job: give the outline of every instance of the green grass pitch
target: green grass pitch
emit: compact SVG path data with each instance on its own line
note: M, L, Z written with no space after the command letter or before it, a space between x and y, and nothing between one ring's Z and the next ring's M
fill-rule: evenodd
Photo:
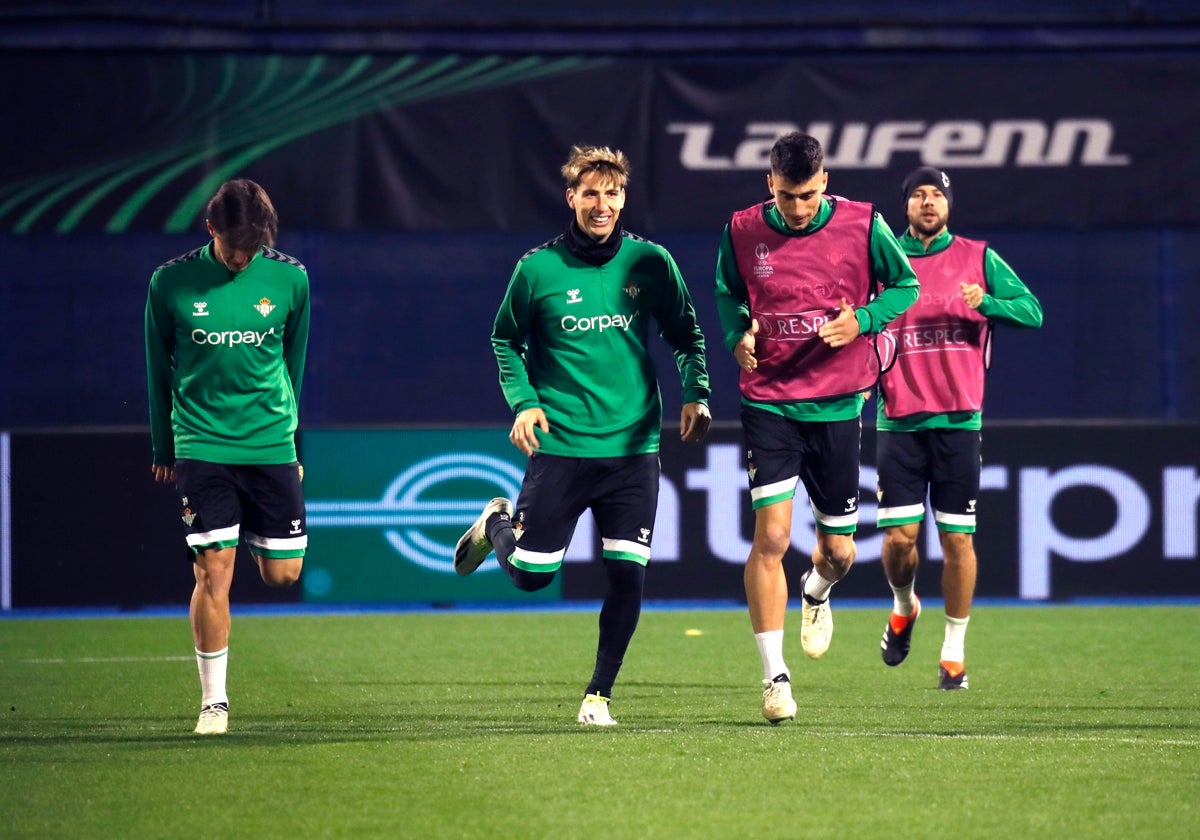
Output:
M887 669L878 655L886 609L837 608L833 645L824 660L808 661L798 647L799 613L793 609L787 651L800 710L796 721L772 728L760 718L759 662L745 610L647 611L635 637L613 699L614 729L584 729L574 720L594 657L596 612L475 612L260 615L235 615L230 664L231 732L223 738L191 735L200 699L187 622L182 618L26 619L0 621L0 835L6 838L225 837L598 838L893 837L1200 837L1200 606L977 606L968 635L969 692L935 691L941 611L928 606L905 665Z

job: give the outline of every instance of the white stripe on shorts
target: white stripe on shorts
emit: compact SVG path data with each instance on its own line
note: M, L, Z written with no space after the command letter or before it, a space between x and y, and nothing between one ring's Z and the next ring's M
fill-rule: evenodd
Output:
M891 507L879 507L877 511L877 522L893 520L906 520L915 518L919 519L924 517L924 503L906 505Z
M650 546L634 541L627 540L607 539L602 539L602 548L604 552L611 552L629 554L648 560L651 555L651 551Z
M833 516L825 514L820 511L810 503L810 507L817 522L827 528L841 528L845 527L856 526L859 518L857 509L851 513L837 516Z
M186 542L191 547L216 544L222 542L237 541L240 533L240 525L234 525L207 532L187 535Z
M255 534L246 532L246 541L249 545L268 550L278 551L295 550L303 550L307 548L307 535L300 535L295 537L279 538L265 538Z
M934 510L934 518L937 523L949 526L968 527L974 528L976 524L976 518L975 514L952 514Z
M780 495L794 495L795 489L798 482L798 476L793 477L761 486L751 488L751 495L752 501L758 501L759 499L772 497Z
M518 561L526 566L535 567L551 567L556 568L560 566L565 553L565 548L550 552L536 552L523 549L519 546L514 549L512 559Z

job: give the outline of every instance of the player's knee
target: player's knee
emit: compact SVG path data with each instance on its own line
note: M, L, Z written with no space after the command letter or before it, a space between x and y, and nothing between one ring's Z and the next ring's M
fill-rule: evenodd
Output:
M944 561L950 565L969 562L974 559L973 535L969 533L955 532L942 532L940 536L943 549Z
M900 557L907 557L916 547L916 538L896 529L887 531L884 538L883 549L885 556L890 555Z
M213 596L227 593L231 584L236 553L234 549L208 549L196 553L193 562L194 575L198 586L205 592Z
M856 547L852 537L845 535L825 535L819 542L819 550L823 559L840 578L848 572L856 557Z
M764 524L757 528L754 537L753 546L756 554L769 558L782 558L790 546L790 527L782 524Z
M256 557L262 579L270 587L287 587L293 585L299 579L302 568L303 558L274 559L261 557Z
M610 591L624 593L633 593L640 592L643 588L646 568L637 562L626 560L605 560L605 565Z
M522 591L533 592L543 589L553 581L555 576L555 572L531 572L513 567L511 577L513 584Z

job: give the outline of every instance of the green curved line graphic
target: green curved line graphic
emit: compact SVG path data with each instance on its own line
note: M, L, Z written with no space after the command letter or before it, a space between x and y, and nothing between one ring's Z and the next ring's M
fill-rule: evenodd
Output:
M261 137L282 134L291 139L327 126L331 122L314 116L305 109L319 103L320 98L338 96L330 103L335 107L343 107L348 96L335 85L315 93L306 99L291 103L290 107L275 115L272 123L262 125L228 138L215 148L208 148L178 162L135 193L112 217L105 229L111 232L122 232L158 191L182 172L211 157L218 152L223 152ZM374 88L406 70L416 62L416 57L407 57L374 78L364 82L350 93L356 96L375 96ZM197 209L189 216L181 221L174 221L176 213L172 214L163 229L169 232L180 232L187 229L187 225L207 200L208 196L203 196ZM276 124L287 127L292 112L303 112L306 129L297 134L294 128L277 128ZM453 59L442 59L432 67L420 70L399 84L411 84Z
M523 59L511 67L501 67L490 75L462 80L482 66L486 69L499 61L494 55L456 73L436 80L423 89L394 93L374 103L375 110L429 98L438 94L455 93L503 84L511 81L518 76L525 78L582 69L607 63L604 59L587 62L577 58L568 58L542 65L540 57ZM247 149L205 176L185 197L169 217L164 228L165 232L183 232L201 211L208 198L218 186L245 166L270 151L305 135L337 123L360 116L368 111L362 107L353 105L338 113L269 139Z
M182 159L158 174L134 193L116 212L105 227L107 232L120 232L128 228L136 216L163 187L184 171L209 158L215 153L253 139L265 132L273 132L272 124L261 127L255 126L212 147L207 147ZM340 77L321 89L311 92L306 99L293 101L279 114L275 115L276 120L289 116L291 112L300 111L326 97L346 94L341 88L362 73L370 63L370 58L364 57L355 61ZM395 75L403 72L416 61L412 58L408 58L395 64L379 76L362 83L358 90L368 89ZM180 230L187 229L185 224Z
M227 55L222 58L222 68L220 85L214 95L210 97L207 105L189 117L193 120L200 120L220 110L233 89L236 76L237 64L237 58L232 55Z
M263 71L260 75L258 84L242 101L243 111L255 107L261 98L270 90L279 74L282 63L280 56L276 54L267 57Z
M132 164L124 165L116 176L95 188L86 196L81 199L65 214L56 227L56 231L60 233L71 232L93 207L118 187L146 171L160 165L181 152L179 148L172 148L152 155L134 158ZM316 79L326 62L324 56L318 56L311 59L305 70L282 96L289 98L298 94ZM208 141L195 141L184 147L210 149ZM27 228L34 221L22 219Z
M15 190L11 197L0 203L0 218L27 199L47 188L53 188L54 185L78 176L80 172L93 172L95 167L83 170L75 169L38 178L21 181L7 185L1 193ZM116 162L100 166L103 171L110 171L118 166Z
M261 143L233 158L221 167L206 175L178 205L163 229L168 233L180 233L199 213L213 191L241 168L269 152L299 137L364 113L361 109L354 109L354 113L339 115L321 125L311 125L302 130ZM466 84L456 85L458 78L441 78L423 90L407 92L399 97L389 97L386 101L377 103L374 110L422 100L438 94L456 94L463 91L509 83L517 77L530 78L561 72L583 70L590 67L608 64L604 59L590 61L574 58L562 59L540 66L540 58L529 58L516 62L515 66L502 68L491 77L474 79ZM450 85L455 85L451 91L443 90ZM493 66L495 60L486 63Z
M407 99L396 100L396 91L406 91L413 86L417 76L428 77L453 60L447 58L401 82L382 95L372 95L368 101L343 102L322 116L312 118L302 126L275 133L271 138L249 147L203 178L184 198L168 218L164 230L168 232L180 232L186 229L202 208L210 195L221 183L249 163L270 151L301 137L372 111L379 110ZM423 90L428 90L454 83L479 71L489 69L500 60L493 55L434 80Z
M175 109L168 118L169 122L178 122L191 106L191 101L196 92L198 75L193 56L185 54L183 63L184 69L184 81L183 90Z
M206 104L189 122L222 112L222 127L229 131L215 141L204 136L152 152L0 187L0 218L33 197L41 198L17 220L13 230L26 233L47 211L90 182L95 184L88 193L72 204L56 225L57 233L72 232L100 202L127 183L157 169L153 176L124 200L103 228L108 232L124 232L151 200L185 172L209 161L219 162L213 171L206 170L169 215L162 229L166 232L183 232L197 218L215 187L248 164L297 139L367 114L412 102L607 64L607 59L523 57L511 62L495 55L466 60L459 56L444 56L421 66L417 56L406 56L369 75L372 57L358 56L327 82L319 80L328 61L324 55L312 56L284 92L274 90L284 67L282 56L272 55L266 59L250 92L237 95L239 70L245 66L236 56L224 56L220 75L201 73L190 56L184 62L184 87L176 114L195 106L202 95ZM218 79L211 95L200 92L197 76Z
M130 158L125 158L85 169L77 169L36 180L31 186L0 206L0 217L17 205L46 189L50 190L18 219L13 228L14 232L21 233L27 232L42 214L56 203L64 196L80 188L83 184L115 171L120 172ZM60 221L57 232L67 232ZM55 189L54 184L62 184Z
M61 199L90 181L105 177L109 173L118 173L82 198L66 213L56 226L56 233L66 233L74 229L86 213L113 190L147 169L157 165L173 153L169 151L158 155L129 157L86 169L60 173L32 182L30 186L0 206L0 217L35 193L47 189L51 190L17 221L13 229L19 233L26 233L41 216ZM324 64L324 57L319 56L310 61L309 71L302 75L293 87L293 91L317 75ZM268 72L264 74L268 81L277 74L279 62L277 56L268 65ZM57 189L53 186L65 180Z
M88 211L114 188L156 161L163 159L164 155L160 154L148 158L144 155L127 157L84 168L74 168L38 178L21 180L0 186L0 218L37 194L44 194L43 199L35 204L14 226L14 232L27 232L38 219L61 199L90 181L103 178L111 172L128 173L101 185L96 191L78 201L56 225L56 232L64 233L72 231ZM241 111L252 109L273 86L280 73L282 62L280 55L271 55L266 60L256 86L239 104ZM285 97L306 86L325 64L325 56L315 56L310 61L307 71L298 77L291 90L284 93Z
M301 136L360 114L338 115L321 126L308 126L301 130L260 143L232 158L221 167L206 175L180 203L168 220L166 230L170 233L180 232L195 218L206 200L223 182L247 164ZM424 90L411 91L399 98L392 98L387 102L380 104L379 108L423 100L444 91L447 86L454 85L454 92L500 85L522 75L523 65L532 65L538 58L517 62L517 67L503 67L490 77L474 79L467 84L455 85L458 79L439 79ZM584 65L575 58L559 62L557 67L530 67L534 76L563 70L563 64L578 68Z

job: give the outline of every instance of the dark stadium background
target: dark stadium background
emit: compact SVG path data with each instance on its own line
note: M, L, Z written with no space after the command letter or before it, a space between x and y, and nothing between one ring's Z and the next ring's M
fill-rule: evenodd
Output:
M944 165L956 179L952 231L989 241L1038 295L1046 311L1042 331L998 333L986 404L985 457L1013 464L1013 488L981 524L981 558L991 531L994 572L980 576L980 595L1015 597L1031 539L1020 534L1021 483L1046 470L1096 466L1094 484L1064 495L1050 514L1098 556L1056 557L1052 598L1112 595L1112 580L1142 580L1138 595L1199 595L1195 483L1183 480L1200 466L1200 352L1189 329L1200 309L1195 270L1200 263L1200 103L1200 6L1182 0L896 4L866 0L798 7L796 3L703 4L614 2L586 9L560 3L172 2L101 2L7 3L0 10L0 68L8 80L0 153L0 430L6 430L5 607L175 602L190 573L172 516L172 500L149 482L141 318L147 280L156 264L204 242L202 220L192 209L206 182L244 154L242 175L263 181L281 211L280 247L307 263L313 283L313 330L302 407L303 429L505 427L508 421L487 342L493 312L516 258L567 223L556 169L571 142L620 144L636 167L624 221L672 250L688 280L709 342L715 419L736 423L736 379L721 344L710 284L723 214L763 197L761 171L722 165L769 123L910 127L913 138L962 123L999 133L1005 120L1034 122L1051 133L1078 119L1113 128L1107 146L1086 131L1024 158L1013 140L997 165ZM830 167L832 192L875 202L895 229L904 221L897 184L922 158L899 140L879 167L847 153ZM1101 539L1117 531L1124 476L1142 489L1150 505L1144 540ZM681 142L696 125L711 125L706 170L685 167ZM721 567L695 595L740 598L734 575ZM269 596L244 572L234 599L301 598L304 591ZM426 73L445 82L415 97L393 81ZM878 596L877 569L867 568L845 595ZM566 576L566 598L593 591L583 565ZM287 86L311 72L315 84L345 84L336 97ZM674 577L664 570L656 594L671 596ZM667 420L678 411L678 396L666 386ZM1162 534L1168 523L1191 534ZM239 141L238 126L259 132Z

